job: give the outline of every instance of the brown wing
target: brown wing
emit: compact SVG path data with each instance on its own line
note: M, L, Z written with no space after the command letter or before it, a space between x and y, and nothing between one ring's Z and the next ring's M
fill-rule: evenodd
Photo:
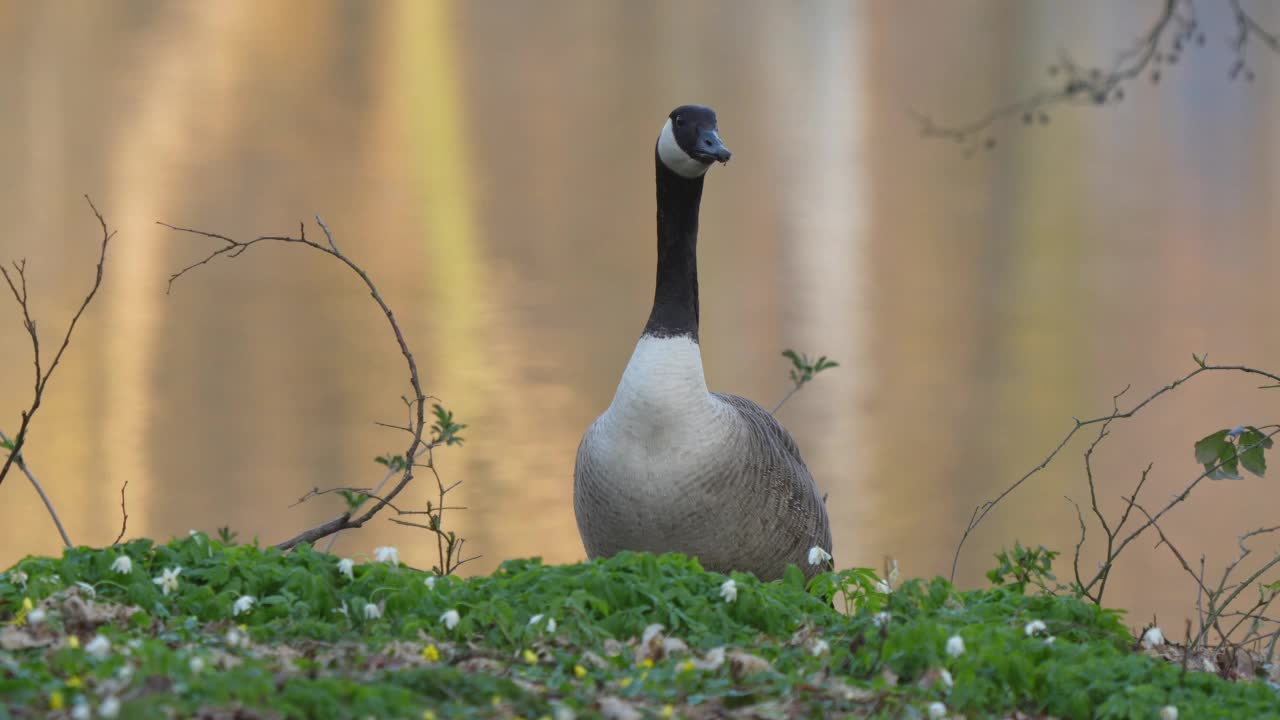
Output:
M744 476L760 478L764 497L759 498L769 516L766 520L782 545L805 552L815 544L830 552L832 545L829 518L817 485L802 458L797 444L788 431L765 409L748 399L723 393L713 393L716 397L733 407L750 426L753 449L740 455L746 465L743 469ZM790 561L799 563L807 573L816 572L819 568L809 568L806 562L792 554Z

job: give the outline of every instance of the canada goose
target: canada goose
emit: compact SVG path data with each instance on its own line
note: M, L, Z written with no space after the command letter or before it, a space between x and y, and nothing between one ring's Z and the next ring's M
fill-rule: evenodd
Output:
M589 557L609 556L623 550L662 552L677 551L698 557L705 568L722 572L746 570L765 580L780 577L791 562L811 576L822 569L807 562L809 550L816 545L830 553L832 542L825 505L792 437L767 410L740 396L708 392L699 347L699 304L696 259L698 215L705 174L715 161L727 162L732 155L719 138L714 110L689 104L671 111L656 144L657 236L657 276L653 308L608 409L589 426L579 446L575 466L574 505L579 530Z

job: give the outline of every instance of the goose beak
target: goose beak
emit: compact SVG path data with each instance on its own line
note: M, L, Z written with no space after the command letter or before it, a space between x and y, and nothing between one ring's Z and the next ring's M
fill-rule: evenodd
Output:
M709 164L715 162L726 163L731 157L731 153L723 144L715 128L705 128L699 130L694 157Z

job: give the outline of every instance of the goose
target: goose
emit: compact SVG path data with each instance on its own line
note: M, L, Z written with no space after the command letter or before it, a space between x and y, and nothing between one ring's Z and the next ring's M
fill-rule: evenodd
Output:
M718 572L747 571L764 580L781 577L789 564L796 564L810 577L824 568L808 561L815 545L830 554L832 543L829 521L822 497L790 433L765 409L744 397L708 391L699 346L699 304L696 251L700 202L707 170L716 162L726 163L732 156L719 137L715 111L708 107L688 104L670 112L655 147L657 211L657 273L653 306L644 330L623 372L611 404L587 429L577 451L574 478L574 509L581 538L589 558L607 557L622 551L678 552L697 557L704 568Z

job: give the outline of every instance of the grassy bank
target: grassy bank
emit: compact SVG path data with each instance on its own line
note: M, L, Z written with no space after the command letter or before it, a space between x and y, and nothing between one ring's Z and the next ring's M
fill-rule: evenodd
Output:
M974 717L1155 718L1172 706L1185 718L1279 716L1278 695L1263 683L1232 683L1139 653L1119 614L1071 597L1025 594L1017 584L961 592L942 580L908 581L888 593L878 592L870 571L827 572L806 588L798 572L779 583L705 572L693 561L677 556L624 555L602 562L547 567L536 560L510 560L489 577L434 577L385 560L350 563L304 546L288 555L250 545L230 545L199 533L160 546L140 539L115 548L68 550L62 558L27 558L0 576L0 717L497 717L797 717Z

